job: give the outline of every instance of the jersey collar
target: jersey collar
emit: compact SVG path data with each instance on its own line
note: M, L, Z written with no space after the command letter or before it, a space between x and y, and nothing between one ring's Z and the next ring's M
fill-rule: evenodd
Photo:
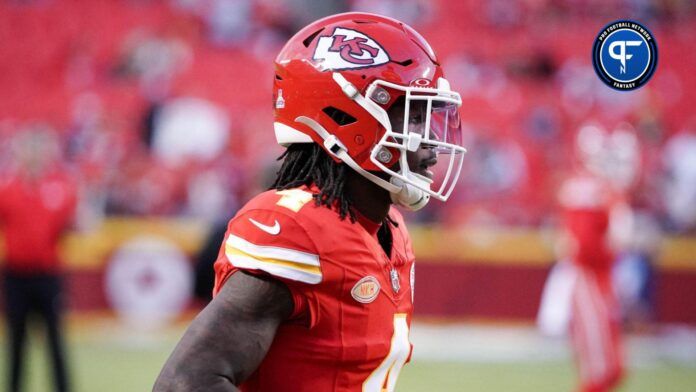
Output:
M355 216L357 221L371 236L375 236L382 224L381 222L376 222L366 217L359 212L354 208Z

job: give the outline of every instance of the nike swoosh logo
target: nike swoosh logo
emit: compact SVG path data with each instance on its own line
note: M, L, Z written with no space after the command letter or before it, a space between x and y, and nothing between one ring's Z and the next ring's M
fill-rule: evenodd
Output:
M249 221L257 227L263 231L271 235L275 235L279 234L280 230L280 225L278 221L276 219L273 226L270 226L262 224L251 218L249 218Z

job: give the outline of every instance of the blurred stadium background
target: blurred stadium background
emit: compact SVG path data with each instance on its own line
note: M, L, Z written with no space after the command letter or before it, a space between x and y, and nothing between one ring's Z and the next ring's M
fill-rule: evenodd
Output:
M8 0L0 2L0 175L13 169L12 140L24 131L42 129L60 136L64 164L79 183L79 206L75 229L63 243L69 297L68 348L77 391L147 391L188 321L205 302L194 298L196 264L209 240L220 242L219 227L251 196L268 185L280 151L272 134L271 80L273 59L286 39L305 24L327 14L351 10L372 11L401 19L418 29L435 48L453 85L463 96L462 116L468 154L458 190L447 204L433 203L410 219L418 260L414 362L401 373L400 391L570 391L575 381L569 349L563 339L543 337L534 326L544 281L553 262L557 187L571 169L574 138L580 128L627 129L639 136L641 165L630 203L643 222L639 231L647 237L641 249L654 267L640 310L627 316L629 375L621 391L696 391L696 112L696 3L688 0L491 0L487 1L405 0L119 0ZM605 24L623 17L643 22L656 36L660 57L656 74L644 88L629 93L612 91L601 83L592 69L590 51L595 35ZM48 371L38 329L30 337L29 391L48 391ZM643 274L627 269L628 285Z

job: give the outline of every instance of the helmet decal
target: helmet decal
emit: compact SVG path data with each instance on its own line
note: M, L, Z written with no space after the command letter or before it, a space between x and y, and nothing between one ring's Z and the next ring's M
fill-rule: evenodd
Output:
M385 49L373 39L361 32L345 28L336 27L331 36L323 36L319 38L313 57L314 60L320 60L319 68L323 71L331 71L378 66L389 62L390 58Z

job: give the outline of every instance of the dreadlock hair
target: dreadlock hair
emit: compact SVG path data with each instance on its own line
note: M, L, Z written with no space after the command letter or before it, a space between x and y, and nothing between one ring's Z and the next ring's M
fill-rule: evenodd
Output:
M283 161L282 165L273 184L270 189L283 190L298 187L303 185L308 186L315 184L319 189L319 193L312 195L317 206L324 205L331 209L336 203L341 220L349 217L351 221L355 223L356 217L352 205L352 201L345 191L346 174L349 169L344 163L336 163L317 143L292 143L278 159Z

